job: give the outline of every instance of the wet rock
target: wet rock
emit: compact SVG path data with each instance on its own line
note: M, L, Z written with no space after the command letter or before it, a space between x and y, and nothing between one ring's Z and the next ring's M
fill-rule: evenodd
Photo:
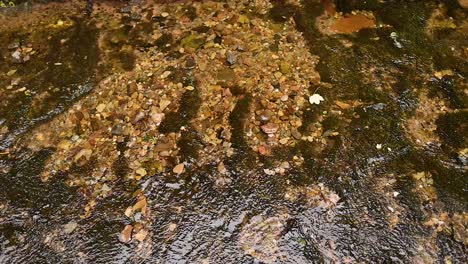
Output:
M230 51L228 51L226 56L226 60L230 65L234 65L237 61L237 56L234 52Z

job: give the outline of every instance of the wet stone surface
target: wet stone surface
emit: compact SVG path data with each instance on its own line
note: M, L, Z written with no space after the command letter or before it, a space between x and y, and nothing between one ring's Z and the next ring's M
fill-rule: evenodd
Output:
M468 240L467 122L467 53L468 15L464 1L330 1L326 0L184 1L16 1L16 6L0 7L0 263L439 263L465 263Z

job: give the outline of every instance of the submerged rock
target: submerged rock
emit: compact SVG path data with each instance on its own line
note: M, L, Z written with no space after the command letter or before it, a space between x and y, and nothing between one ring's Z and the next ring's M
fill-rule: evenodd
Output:
M252 217L249 223L243 227L239 235L239 243L245 253L264 263L274 263L280 255L278 243L284 230L287 221L290 216L286 214L270 217L259 215Z

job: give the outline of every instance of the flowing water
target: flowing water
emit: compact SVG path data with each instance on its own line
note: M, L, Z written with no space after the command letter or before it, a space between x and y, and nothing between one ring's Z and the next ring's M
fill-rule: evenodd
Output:
M436 1L280 1L16 1L14 6L0 9L0 263L467 263L468 228L467 131L468 12L456 0ZM320 95L322 100L312 103L312 95Z

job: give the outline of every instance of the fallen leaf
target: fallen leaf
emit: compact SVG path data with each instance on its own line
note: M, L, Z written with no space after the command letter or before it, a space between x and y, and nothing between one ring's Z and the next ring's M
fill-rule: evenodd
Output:
M148 233L148 231L144 229L141 229L139 232L134 235L134 238L139 241L142 242L146 237Z
M132 209L133 209L133 212L135 212L139 210L141 211L143 215L147 212L146 211L147 203L146 198L143 198L141 199L134 205Z
M181 174L184 170L184 165L185 164L181 163L177 165L173 168L173 172L177 174Z
M121 241L123 243L129 243L131 240L131 238L133 227L132 225L126 225L122 231L119 236L119 241Z
M131 206L127 208L124 213L125 215L126 216L130 218L133 214L133 207Z
M434 75L436 78L441 79L445 76L453 76L453 71L451 70L443 70L441 71L435 72Z
M352 107L353 106L349 104L341 101L335 101L335 103L339 108L344 109L348 109Z

